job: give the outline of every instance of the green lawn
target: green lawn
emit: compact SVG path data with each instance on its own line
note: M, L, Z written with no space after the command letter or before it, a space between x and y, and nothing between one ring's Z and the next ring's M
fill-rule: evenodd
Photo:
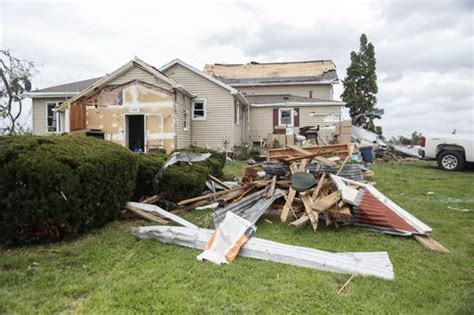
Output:
M231 266L222 266L198 262L195 258L199 251L172 245L161 244L151 240L135 240L130 233L130 226L146 224L142 221L114 222L73 242L4 251L0 253L0 314L21 313L149 313L345 313L436 314L473 313L474 306L474 172L450 173L437 170L433 163L415 162L416 163L375 165L377 187L401 205L433 228L435 239L451 250L450 254L431 252L412 239L374 233L361 228L345 227L339 230L321 227L316 234L308 228L294 229L276 222L272 224L262 220L258 225L257 236L277 241L332 251L388 251L394 267L396 279L392 281L356 276L345 294L337 295L337 288L350 276L238 257ZM191 213L187 217L195 222L203 224L208 221L208 213ZM467 213L456 209L466 209L472 210Z

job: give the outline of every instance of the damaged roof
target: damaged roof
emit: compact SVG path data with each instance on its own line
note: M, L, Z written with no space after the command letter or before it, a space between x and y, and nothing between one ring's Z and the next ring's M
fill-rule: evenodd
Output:
M228 84L237 86L242 85L274 84L303 83L337 83L338 80L335 63L331 60L316 60L314 61L278 62L270 63L264 63L252 62L245 64L209 64L204 67L204 72L209 74Z
M275 106L290 106L295 105L302 106L300 105L313 106L326 106L331 105L338 106L342 106L346 103L339 101L334 101L325 99L313 98L299 96L288 94L282 94L280 95L247 95L245 96L248 101L251 105L256 107Z

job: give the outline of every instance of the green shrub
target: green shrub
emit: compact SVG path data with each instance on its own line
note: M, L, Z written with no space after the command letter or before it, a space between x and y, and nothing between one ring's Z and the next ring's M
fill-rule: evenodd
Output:
M211 157L205 161L197 163L193 163L198 165L203 164L208 168L210 174L216 177L221 178L223 175L223 169L226 162L226 158L225 154L216 150L199 147L195 146L192 146L187 148L176 150L174 151L182 151L200 153L211 153Z
M94 228L99 227L116 218L132 194L134 188L137 171L137 157L124 147L110 142L87 137L62 135L60 136L16 136L0 137L0 242L21 244L54 241L70 238Z
M164 153L146 153L148 154L137 155L138 161L138 169L135 188L132 200L138 200L144 196L151 196L159 192L153 188L153 179L157 173L162 167L164 163L169 156Z
M138 200L145 196L151 196L163 192L167 192L166 199L173 201L178 201L200 195L205 189L205 184L208 174L221 178L223 174L222 170L225 164L225 155L217 151L198 147L190 147L182 149L175 150L175 152L182 151L201 153L211 153L211 157L205 161L189 164L185 162L180 162L167 168L162 175L158 187L154 188L153 183L153 179L169 156L165 154L149 153L138 156L138 168L137 181L133 196L133 200Z

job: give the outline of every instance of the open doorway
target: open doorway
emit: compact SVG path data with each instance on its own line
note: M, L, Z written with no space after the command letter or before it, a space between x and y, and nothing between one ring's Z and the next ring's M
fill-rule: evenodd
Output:
M145 152L145 115L126 115L126 144L129 149L135 152Z

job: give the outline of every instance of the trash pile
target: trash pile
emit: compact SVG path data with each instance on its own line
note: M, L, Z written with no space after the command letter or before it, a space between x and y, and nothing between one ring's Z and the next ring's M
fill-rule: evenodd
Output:
M393 267L386 252L366 253L334 253L279 243L258 238L256 223L264 215L278 216L281 222L296 228L310 227L315 233L321 224L338 228L348 225L357 225L389 234L412 236L426 247L439 251L449 251L429 236L432 229L388 198L367 181L375 175L362 164L353 162L353 144L335 144L322 146L298 147L289 145L282 149L268 149L266 162L245 166L238 183L223 182L210 175L207 187L211 190L202 196L180 201L175 213L197 209L213 209L212 217L215 230L203 229L157 206L144 203L127 203L127 209L156 223L164 224L168 218L183 227L164 226L139 227L133 231L138 238L151 238L159 241L204 250L197 259L211 261L219 264L232 262L237 255L335 272L373 276L394 280Z

